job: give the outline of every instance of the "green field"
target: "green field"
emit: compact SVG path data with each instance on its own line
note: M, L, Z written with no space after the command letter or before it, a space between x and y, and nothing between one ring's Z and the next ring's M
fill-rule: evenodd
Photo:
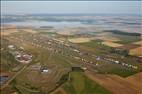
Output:
M109 52L110 48L111 47L106 46L101 44L102 40L92 40L92 41L84 43L80 43L79 45L81 49L85 49L84 50L93 52L97 55L107 54Z
M98 72L104 74L105 73L110 74L114 74L118 75L122 77L127 77L131 75L136 74L138 71L139 73L139 70L135 70L128 68L126 68L126 67L115 64L105 64L107 65L103 65L100 67L94 68L98 70Z
M111 94L111 93L102 87L100 86L96 83L86 77L83 73L79 72L71 72L70 75L70 80L63 85L63 87L67 93L68 94Z
M113 34L111 35L117 38L121 39L121 41L118 41L115 43L126 44L139 41L142 40L140 37L135 36L121 35L115 34Z

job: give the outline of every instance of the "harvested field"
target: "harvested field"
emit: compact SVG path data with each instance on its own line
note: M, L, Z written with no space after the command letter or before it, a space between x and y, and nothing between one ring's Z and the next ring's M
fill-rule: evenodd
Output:
M19 32L17 29L10 29L6 30L3 30L1 33L1 35L8 35L12 33Z
M33 34L38 33L34 30L30 29L20 29L22 30Z
M104 36L108 36L112 33L108 32L103 32L99 34L96 35L100 37Z
M134 78L135 79L134 81L139 78L140 79L141 77L141 73L140 76L133 76L129 78L130 77L126 78L123 78L119 76L115 75L111 75L107 74L106 75L102 74L98 74L89 72L87 70L86 75L87 77L97 82L102 86L111 92L113 93L111 94L142 94L141 89L142 91L141 87L137 86L135 83L135 85L131 82ZM142 80L137 80L137 83L141 83L141 81Z
M134 75L128 77L125 79L134 85L138 88L140 88L141 92L141 94L142 94L142 83L141 85L142 82L142 78L141 80L142 76L142 72L140 73L138 73Z
M17 26L11 25L4 25L0 27L1 33L1 35L8 35L15 32L18 32L17 28L15 27Z
M142 46L142 41L137 41L139 42L135 42L132 44L137 44Z
M109 41L105 41L103 42L102 43L102 44L112 47L117 47L124 46L122 44L114 43Z
M117 48L120 48L130 50L141 46L137 44L126 44Z
M103 37L99 36L101 37L96 37L93 39L100 39L101 40L114 42L121 41L120 39L113 37L107 36L109 37L105 36Z
M135 48L130 50L129 53L130 55L139 56L141 57L142 55L142 46Z
M66 29L62 29L64 30L60 29L62 30L56 33L62 35L73 35L74 30Z
M96 34L98 35L94 38L100 39L106 41L112 41L116 42L117 41L121 41L119 38L112 36L110 32L102 32L104 33Z
M1 25L0 28L2 30L15 29L16 29L16 26L14 25Z
M74 43L81 43L90 42L92 38L73 38L68 40L71 42Z
M64 35L73 35L73 34L67 31L62 31L64 32L57 32L57 34Z
M102 33L96 34L98 35L94 38L96 39L100 39L101 40L114 42L121 41L119 38L115 37L114 37L110 34L112 33L106 32Z

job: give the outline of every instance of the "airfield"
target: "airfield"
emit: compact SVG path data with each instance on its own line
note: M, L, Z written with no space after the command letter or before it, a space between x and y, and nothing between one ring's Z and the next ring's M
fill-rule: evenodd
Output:
M109 31L106 32L101 30L85 34L74 34L76 30L80 30L80 28L73 28L73 30L67 29L74 32L71 34L64 32L65 31L59 33L50 31L54 31L47 28L43 30L38 29L30 27L18 28L13 26L9 28L5 27L1 33L1 76L8 78L1 83L1 90L2 94L89 94L141 94L142 92L142 84L141 86L142 80L139 78L142 78L142 47L142 36L137 36L129 35L130 33L128 32L123 35L122 32L116 31L120 33L120 34ZM21 61L21 59L30 62L24 63ZM18 61L16 57L20 55L21 57ZM28 56L28 58L22 57L24 56Z

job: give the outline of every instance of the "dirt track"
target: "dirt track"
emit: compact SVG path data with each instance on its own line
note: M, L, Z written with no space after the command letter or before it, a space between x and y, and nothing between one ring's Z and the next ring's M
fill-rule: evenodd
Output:
M123 78L119 76L115 75L101 74L92 73L87 71L86 73L85 71L86 76L93 80L105 88L111 92L113 93L111 94L142 94L142 84L141 86L142 80L140 80L142 77L142 73L141 73L137 75L131 76L127 78ZM140 85L137 85L138 84Z

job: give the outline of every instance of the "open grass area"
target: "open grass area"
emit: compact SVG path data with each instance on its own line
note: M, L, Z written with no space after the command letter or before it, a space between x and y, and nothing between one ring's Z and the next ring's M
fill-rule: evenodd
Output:
M1 60L0 64L1 62L1 69L0 70L3 71L9 71L13 68L19 64L20 63L16 61L14 57L9 51L8 47L7 47L9 43L9 41L2 39L1 42L1 48L2 48L4 49L0 51Z
M68 94L111 94L111 93L102 87L100 86L96 83L86 77L83 73L79 72L72 72L70 75L70 80L66 83L65 83L63 87L67 93Z

